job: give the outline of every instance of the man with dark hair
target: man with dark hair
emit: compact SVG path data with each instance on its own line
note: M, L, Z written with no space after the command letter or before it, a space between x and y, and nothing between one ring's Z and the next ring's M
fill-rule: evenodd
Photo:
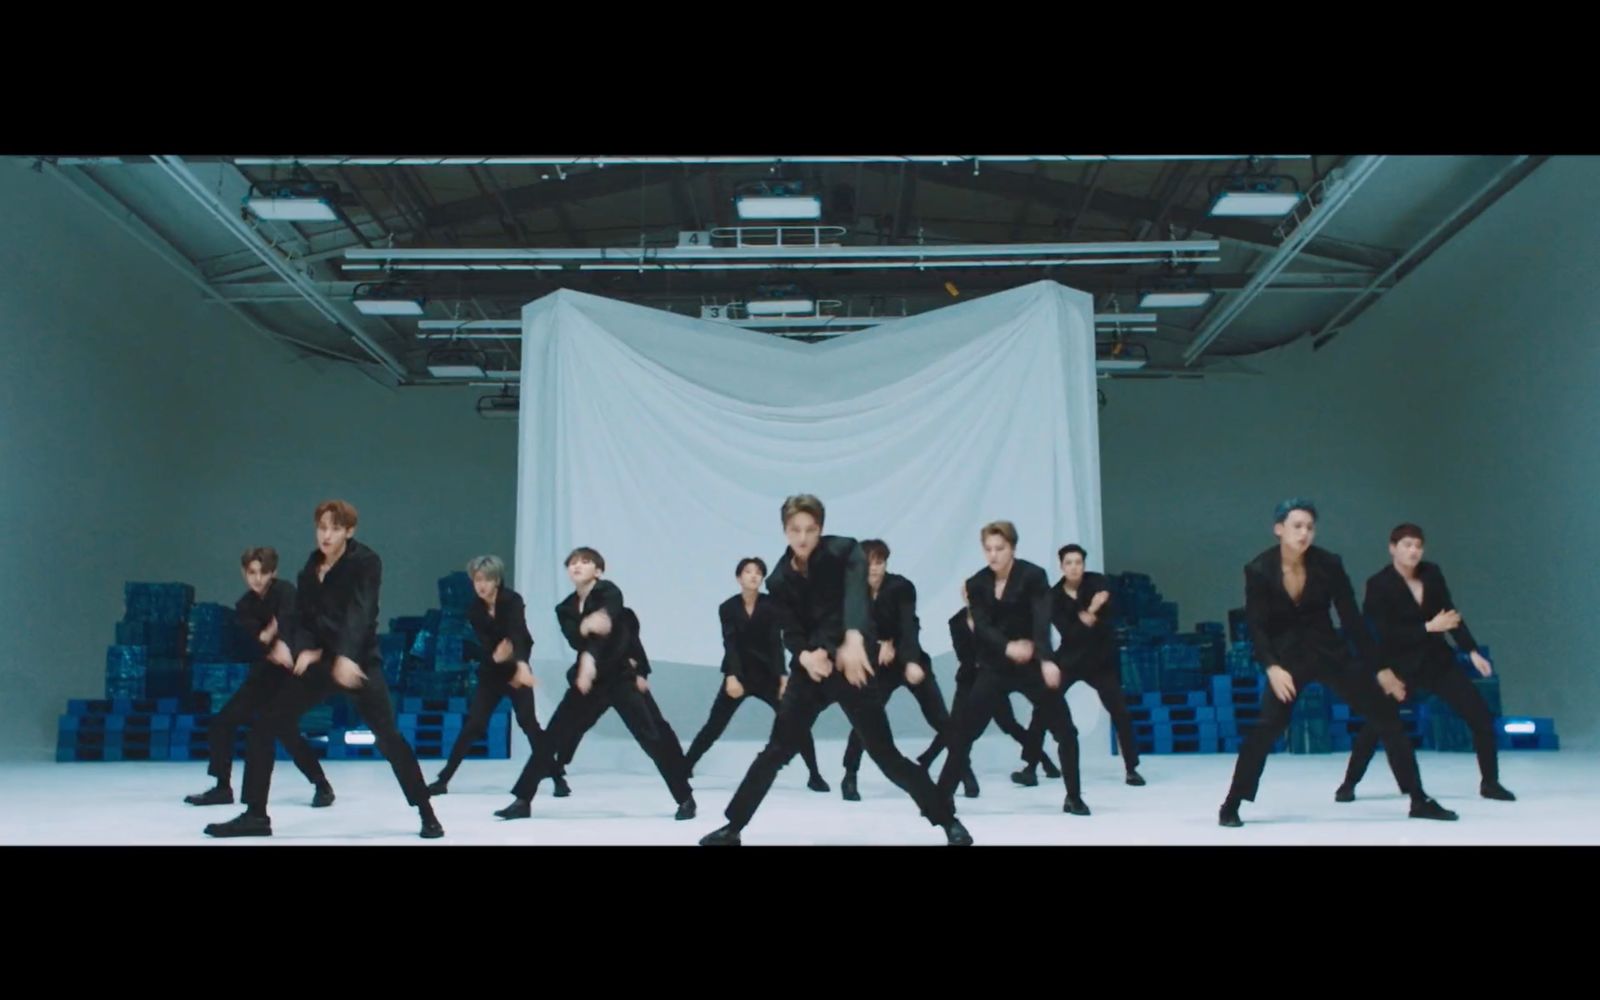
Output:
M1020 691L1033 703L1035 715L1057 740L1066 795L1062 811L1082 817L1091 814L1081 795L1077 735L1064 695L1063 676L1050 651L1052 592L1043 568L1014 556L1018 533L1010 521L994 521L979 530L987 566L966 581L978 662L977 676L969 696L958 702L948 729L948 754L938 782L940 794L948 798L970 765L970 748L994 715L995 706L1012 691Z
M874 682L884 703L902 686L910 690L935 735L931 744L917 760L926 768L944 747L944 732L950 718L932 668L931 660L920 645L920 626L916 611L916 587L907 577L886 571L891 549L883 540L871 539L859 543L866 557L869 598L877 639ZM842 794L845 801L860 801L857 778L863 752L861 738L852 730L843 760ZM970 793L977 787L969 774L963 778Z
M568 761L582 737L610 709L615 709L632 736L658 768L678 805L677 820L693 819L696 808L680 746L668 727L658 725L659 713L644 697L649 687L640 673L636 654L637 620L626 607L620 587L601 576L606 563L598 550L580 546L569 555L565 566L575 589L555 609L562 632L578 656L573 670L571 687L552 716L544 739L538 742L513 789L514 802L494 814L506 820L527 818L539 783L561 771L563 755Z
M270 836L272 827L266 810L274 761L273 743L295 729L302 714L341 687L374 735L379 750L388 761L409 803L419 810L422 838L441 838L444 832L430 804L426 784L412 749L400 733L382 670L377 633L382 566L377 553L354 538L358 512L347 502L335 500L318 505L315 514L317 544L300 573L295 617L291 627L281 620L272 658L306 680L303 684L286 685L265 708L250 729L244 779L245 813L230 822L207 826L205 833L216 837Z
M260 644L261 653L251 666L245 682L213 716L208 729L209 760L208 773L217 780L214 788L185 798L190 805L203 806L233 804L231 774L237 731L269 704L284 686L303 683L282 665L268 658L278 640L281 622L293 628L296 592L293 585L277 578L278 554L271 546L247 549L241 557L241 571L248 589L235 604L237 623ZM316 755L296 727L283 733L281 738L294 763L315 789L311 805L315 808L329 807L336 798Z
M705 724L695 737L686 756L691 771L724 731L738 708L751 696L768 704L776 713L788 680L781 628L781 613L771 595L759 593L767 573L767 566L758 556L740 559L735 572L741 592L723 602L718 609L724 648L722 671L724 678ZM807 732L798 751L809 770L808 789L824 793L831 790L818 768L813 739Z
M822 535L825 512L822 502L808 493L789 497L780 510L787 546L767 580L768 590L783 612L783 639L792 656L790 681L781 700L769 743L757 756L725 812L729 823L700 840L705 846L738 846L741 835L781 769L799 750L822 710L838 702L880 771L911 796L930 823L942 827L951 846L971 845L971 837L956 818L948 793L941 796L926 772L896 750L881 698L870 684L873 669L867 650L875 647L874 625L868 596L866 562L859 544L851 537Z
M1401 683L1400 698L1420 689L1437 694L1470 728L1480 769L1480 796L1510 802L1516 797L1499 783L1496 737L1491 710L1469 678L1461 672L1443 635L1448 632L1458 649L1466 651L1480 676L1491 676L1492 666L1482 653L1455 605L1439 566L1423 560L1424 536L1421 527L1408 523L1395 527L1390 537L1391 563L1367 580L1363 611L1376 630L1383 662L1390 666ZM1354 801L1356 788L1374 755L1380 736L1370 720L1362 728L1355 739L1345 778L1335 795L1336 802Z
M1146 783L1137 770L1139 759L1132 719L1122 687L1119 658L1112 621L1114 614L1111 591L1105 576L1085 570L1086 550L1077 544L1064 545L1058 552L1063 577L1052 590L1052 622L1061 638L1055 660L1063 672L1063 690L1082 680L1095 689L1114 726L1125 767L1125 784L1142 787ZM1027 767L1012 778L1020 784L1033 785L1037 780L1033 775L1034 762L1043 760L1044 727L1037 714L1028 732Z
M1266 673L1269 689L1264 695L1260 721L1245 737L1228 795L1219 811L1220 826L1240 827L1239 803L1254 800L1272 743L1287 729L1299 687L1314 682L1324 683L1374 726L1385 745L1391 767L1402 791L1411 798L1410 817L1453 821L1459 817L1424 794L1413 748L1403 729L1395 702L1404 692L1392 670L1380 669L1372 637L1355 605L1352 586L1338 556L1313 545L1318 510L1310 500L1295 498L1278 504L1273 530L1279 541L1245 566L1246 610L1255 657ZM1329 608L1336 608L1345 631L1359 649L1359 660L1352 663L1345 640L1334 631Z

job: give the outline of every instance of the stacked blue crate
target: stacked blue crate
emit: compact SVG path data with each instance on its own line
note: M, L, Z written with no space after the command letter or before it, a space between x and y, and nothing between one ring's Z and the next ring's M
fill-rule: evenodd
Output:
M1159 689L1164 692L1203 691L1206 683L1205 676L1202 671L1200 650L1195 646L1182 642L1168 642L1158 648L1160 682Z
M1232 609L1228 612L1228 636L1230 643L1252 642L1245 610L1244 608Z
M1138 678L1140 691L1159 691L1161 686L1159 656L1156 648L1145 645L1129 645L1120 648L1120 659L1124 676L1130 673Z
M1227 674L1234 678L1245 679L1257 678L1262 670L1254 657L1253 643L1246 641L1233 643L1228 649L1225 658Z
M441 609L446 612L464 613L476 595L471 578L465 571L457 571L438 579L437 583Z
M191 665L191 691L207 693L211 698L211 703L220 707L241 687L248 676L252 664L245 662L228 663L220 662L202 662Z
M1333 727L1331 697L1326 688L1317 682L1305 686L1298 691L1292 712L1288 735L1288 748L1291 753L1333 753L1332 731Z
M105 691L107 698L144 698L149 656L147 648L141 645L114 645L107 649L105 676Z

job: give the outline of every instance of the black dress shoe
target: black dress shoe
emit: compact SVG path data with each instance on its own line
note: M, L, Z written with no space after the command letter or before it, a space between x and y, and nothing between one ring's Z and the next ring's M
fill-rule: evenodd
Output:
M202 793L186 796L184 801L189 804L197 806L228 805L234 803L234 797L231 787L220 784Z
M1080 796L1069 795L1064 800L1063 811L1078 816L1087 816L1091 814L1089 809Z
M272 835L270 819L267 815L247 812L227 822L210 824L203 830L206 835L219 838L250 837L267 837Z
M973 839L970 834L958 819L953 818L942 827L947 837L947 846L960 847L968 847L973 846Z
M1011 774L1011 779L1016 785L1027 787L1034 787L1038 785L1038 778L1035 770L1031 765Z
M1484 782L1480 787L1480 794L1483 798L1506 802L1516 801L1515 795L1497 782Z
M430 806L424 805L418 808L422 823L419 836L424 839L436 839L444 836L444 829Z
M1145 786L1147 783L1136 770L1128 770L1125 779L1125 784L1137 787Z
M843 799L847 801L860 801L860 797L857 786L857 775L853 772L848 772L844 777L841 784L841 790Z
M675 819L681 821L695 818L696 814L696 804L692 794L680 802L677 811L675 815Z
M698 843L702 846L741 846L740 830L730 824L716 830L702 838Z
M448 795L448 782L440 778L427 786L427 791L430 797L436 797Z
M1334 797L1336 802L1343 803L1355 802L1356 798L1354 787L1347 783L1339 785Z
M1421 798L1412 800L1409 813L1410 818L1427 819L1445 821L1454 821L1459 819L1458 814L1443 807L1432 798Z
M331 806L335 800L335 793L327 782L317 784L311 804L312 808L325 808Z
M826 793L831 792L831 787L826 781L820 773L813 773L808 777L807 788L815 792Z
M564 777L557 776L553 779L554 789L553 793L555 797L567 797L571 795L571 789Z
M1062 776L1061 772L1053 762L1046 756L1041 758L1039 763L1047 779L1058 779Z
M500 810L495 811L494 815L505 820L522 819L531 817L531 800L518 798L510 805Z
M1238 828L1244 825L1239 813L1239 804L1234 802L1225 802L1219 810L1219 825L1231 828Z

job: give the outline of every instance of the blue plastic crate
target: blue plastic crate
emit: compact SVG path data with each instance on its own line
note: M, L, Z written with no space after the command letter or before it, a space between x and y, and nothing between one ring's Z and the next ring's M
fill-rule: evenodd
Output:
M440 578L437 582L441 608L447 611L452 610L461 611L467 608L476 595L471 578L465 571L457 571Z
M194 602L194 590L192 586L180 583L152 583L128 582L124 584L125 608L124 621L164 622L179 623L186 622L189 608Z

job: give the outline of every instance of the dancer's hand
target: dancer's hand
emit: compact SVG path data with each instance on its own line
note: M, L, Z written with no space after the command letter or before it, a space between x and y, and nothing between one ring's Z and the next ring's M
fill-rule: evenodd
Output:
M737 699L744 697L745 693L744 687L736 677L728 676L725 681L725 691L730 698Z
M1469 655L1471 661L1482 677L1486 678L1492 676L1493 670L1491 663L1478 650L1473 650Z
M1053 690L1059 688L1061 683L1061 674L1057 664L1047 660L1041 663L1043 679L1047 687Z
M1377 675L1377 680L1380 686L1391 698L1398 702L1404 701L1407 692L1405 684L1398 677L1392 669L1386 668L1379 671Z
M527 688L531 689L536 685L536 680L528 663L519 661L516 665L515 670L510 682L511 688Z
M580 626L580 634L604 636L609 635L612 627L611 619L608 613L602 609L585 617Z
M1296 696L1296 687L1293 679L1289 672L1279 665L1268 666L1267 673L1268 680L1273 692L1278 699L1286 704L1292 702Z
M1078 616L1080 621L1087 627L1094 627L1098 621L1098 617L1091 611L1085 610L1079 612Z
M636 687L640 694L648 693L649 689L648 679L642 676L636 677Z
M1439 633L1451 631L1459 627L1461 623L1460 613L1452 609L1441 611L1437 614L1427 623L1426 628L1427 632Z
M501 663L509 662L514 655L514 650L508 639L502 639L493 652L493 658L494 662Z
M259 641L264 645L270 644L275 640L278 635L278 626L276 617L273 617L269 622L266 628L262 630L258 637Z
M844 641L839 647L837 656L838 664L848 683L857 688L863 687L874 673L864 645L864 638L859 631L851 630L846 632Z
M1008 642L1005 651L1007 658L1017 663L1025 663L1032 659L1034 655L1035 647L1031 640L1022 639Z
M295 665L291 652L284 641L279 639L274 644L268 654L269 661L277 664L286 669L295 670Z
M817 649L802 652L798 658L801 665L814 680L820 682L827 678L832 672L832 663L825 650Z
M914 662L906 664L905 676L907 683L914 686L920 684L924 680L926 673L921 664Z
M296 676L303 675L310 666L320 661L323 652L319 650L307 650L302 652L297 659L292 669Z
M338 686L348 689L356 689L365 684L367 677L358 664L348 657L341 655L336 658L331 671L333 680Z
M879 641L878 660L879 666L887 666L893 662L895 658L896 652L894 644L892 640L883 640Z
M1109 591L1099 591L1091 601L1088 611L1092 614L1097 614L1102 607L1106 604L1109 599L1110 595Z
M591 690L597 676L597 665L591 653L585 652L580 656L578 670L574 683L581 694L587 695Z

